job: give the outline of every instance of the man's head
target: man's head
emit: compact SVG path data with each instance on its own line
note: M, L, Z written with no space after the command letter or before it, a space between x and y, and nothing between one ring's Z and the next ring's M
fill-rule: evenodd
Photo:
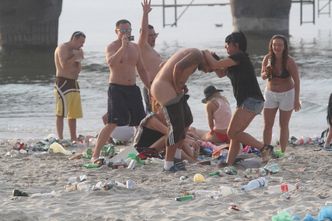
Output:
M131 31L132 31L131 27L131 23L127 20L126 19L122 19L116 22L116 27L115 31L118 36L119 39L121 39L123 35L126 35L127 37L131 36Z
M70 40L71 44L75 49L79 49L83 46L85 42L86 36L83 32L79 31L75 31L72 35Z
M152 25L148 25L148 40L147 40L149 45L152 47L156 46L155 45L155 41L158 36L159 33L156 33L153 26Z
M214 71L210 65L209 64L204 53L207 53L203 51L201 51L202 57L202 62L198 65L197 69L201 71L205 72L205 73ZM214 53L212 53L212 55L216 60L220 60L220 57Z

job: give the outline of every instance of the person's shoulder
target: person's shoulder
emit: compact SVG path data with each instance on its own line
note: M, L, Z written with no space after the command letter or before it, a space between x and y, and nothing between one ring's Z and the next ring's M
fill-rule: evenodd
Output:
M67 49L68 48L68 44L67 43L63 43L59 45L58 45L56 49L56 50L60 50Z
M287 61L287 65L291 65L292 66L296 65L296 63L293 57L289 56L288 55Z
M121 46L122 45L118 45L120 44L116 41L114 41L110 43L106 46L106 51L108 51Z
M271 59L270 58L270 54L266 54L265 56L264 54L263 60Z
M69 45L67 43L63 43L59 45L58 45L56 49L55 48L55 53L61 53L59 54L69 53Z

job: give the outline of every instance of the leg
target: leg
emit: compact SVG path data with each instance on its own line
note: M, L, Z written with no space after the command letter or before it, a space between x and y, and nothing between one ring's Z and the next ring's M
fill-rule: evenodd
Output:
M280 110L279 114L280 134L280 145L282 152L285 152L288 142L289 138L289 123L292 113L292 111L284 111Z
M276 108L272 109L268 108L264 108L263 117L264 115L264 125L263 136L263 140L265 144L271 144L272 136L272 132L275 119L276 114L278 109Z
M56 128L58 136L58 137L61 141L63 138L63 130L64 124L63 120L64 122L64 117L57 116L56 119Z
M180 147L181 145L182 147L183 141L184 140L182 140L178 142L173 145L167 146L166 145L165 161L171 161L173 162L174 160L176 149Z
M232 118L227 132L228 136L230 139L230 145L227 160L227 164L230 165L234 164L236 156L238 153L240 149L240 143L242 143L261 149L264 147L264 144L260 142L253 137L249 134L243 131L245 130L256 115L255 113L247 111L247 110L241 108L237 108Z
M94 160L99 158L102 147L105 145L111 134L116 127L117 125L113 123L109 123L104 126L104 127L100 132L95 146L93 155L91 161L95 161Z
M77 141L76 126L76 119L68 119L68 124L70 133L71 141Z
M194 149L195 148L191 147L190 143L186 142L186 139L183 143L182 148L182 156L184 153L186 157L187 155L187 159L189 156L191 163L195 158L194 153Z

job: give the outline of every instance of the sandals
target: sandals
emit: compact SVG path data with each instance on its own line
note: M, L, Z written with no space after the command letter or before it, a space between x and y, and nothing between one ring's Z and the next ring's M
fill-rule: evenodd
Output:
M99 166L102 166L104 164L105 160L104 158L91 158L91 163L95 164Z
M274 147L271 145L269 145L265 144L263 148L260 150L262 159L262 162L265 163L267 162L272 158L273 152Z

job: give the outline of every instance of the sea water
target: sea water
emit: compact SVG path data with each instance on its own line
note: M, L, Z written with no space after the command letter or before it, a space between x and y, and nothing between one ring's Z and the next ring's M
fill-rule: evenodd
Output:
M59 44L68 40L74 31L81 30L87 35L86 42L84 46L85 58L82 64L83 69L79 77L84 117L78 120L77 128L78 134L89 135L96 135L103 126L101 118L107 110L108 68L105 61L104 52L106 46L116 38L115 31L115 22L120 19L126 18L132 22L133 34L137 41L142 11L140 1L124 0L119 2L104 0L93 1L85 0L76 1L64 0L62 13L59 22ZM290 54L295 60L298 65L301 78L301 86L300 97L302 104L302 108L300 112L293 113L290 124L290 134L297 137L304 136L312 137L318 135L327 127L326 118L326 111L328 98L332 90L331 72L332 68L332 40L330 24L332 19L326 14L316 18L316 24L305 24L300 27L299 10L299 4L292 4L290 19ZM43 138L51 133L55 133L54 99L53 90L55 74L42 68L36 68L40 74L33 75L25 73L20 66L13 67L8 73L4 71L4 63L0 61L0 139L18 139ZM213 50L222 57L227 56L224 47L224 37L233 30L231 13L229 5L222 7L193 7L188 9L179 21L177 27L162 27L162 9L155 6L150 14L150 23L154 25L159 35L156 42L156 50L166 59L179 49L185 47L191 47ZM204 107L200 100L204 97L203 89L210 84L224 90L223 94L229 99L233 112L235 108L235 103L229 78L218 78L215 74L196 72L187 83L190 96L189 102L194 116L193 126L204 129L208 128ZM254 46L249 42L250 56L255 66L257 75L260 71L261 60L267 51L267 40L257 40ZM246 130L261 140L262 136L263 119L262 115L258 115ZM278 120L276 120L273 135L273 141L277 140L279 132ZM168 23L172 22L173 13L169 8L166 17ZM258 77L262 92L266 83ZM65 124L65 137L69 137L67 124ZM161 2L156 0L152 4L157 4ZM217 28L216 24L223 24ZM310 13L306 11L308 18Z

